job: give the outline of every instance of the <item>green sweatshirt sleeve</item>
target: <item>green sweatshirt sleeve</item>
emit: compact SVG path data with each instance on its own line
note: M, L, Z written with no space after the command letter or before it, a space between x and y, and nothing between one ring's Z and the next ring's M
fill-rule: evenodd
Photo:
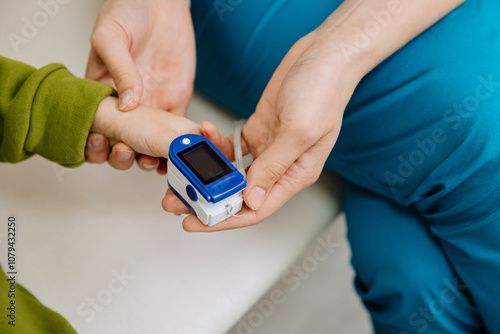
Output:
M36 154L66 167L75 167L81 165L85 159L84 152L87 138L97 109L100 103L105 97L114 94L114 90L108 86L91 80L76 78L62 64L50 64L38 70L28 65L0 56L0 162L16 163Z
M7 334L78 334L75 330L62 316L51 310L38 301L32 294L21 285L19 285L11 275L6 275L0 265L0 305L1 309L0 326L0 333Z

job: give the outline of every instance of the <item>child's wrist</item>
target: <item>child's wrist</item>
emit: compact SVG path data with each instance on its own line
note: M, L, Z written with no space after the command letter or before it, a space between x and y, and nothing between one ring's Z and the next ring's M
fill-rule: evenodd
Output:
M118 105L118 100L116 97L108 96L102 100L95 114L93 122L89 132L95 132L103 135L111 141L109 142L114 142L121 141L121 135L119 130L121 122L125 118L127 113L121 112Z

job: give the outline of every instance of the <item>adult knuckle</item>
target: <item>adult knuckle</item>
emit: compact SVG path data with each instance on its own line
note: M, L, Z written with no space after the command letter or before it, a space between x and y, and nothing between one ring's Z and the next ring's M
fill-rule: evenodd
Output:
M274 101L271 101L265 98L261 98L258 102L256 108L256 112L258 113L263 112L265 113L270 110L275 110L275 105Z
M188 85L183 85L179 87L178 91L176 93L177 99L183 103L184 103L190 100L194 90L194 88L193 84L186 84Z
M193 82L189 82L189 83L181 85L179 93L181 97L188 98L190 98L194 90L194 84Z
M91 34L90 39L90 43L92 47L96 48L99 42L99 36L97 34L97 30L94 30Z
M275 162L265 167L263 171L265 178L270 181L275 182L281 178L281 177L287 170L286 166L278 162Z
M122 66L118 66L113 68L112 72L113 74L113 78L117 86L125 83L133 79L133 77L127 69Z
M296 167L295 171L294 171L301 185L301 188L306 188L314 184L319 178L321 174L323 169L322 165L320 166L312 162L306 163L297 162L294 166Z
M282 121L282 123L288 130L291 134L298 135L303 135L307 130L307 128L302 121L294 121L288 118L286 121Z
M321 174L321 169L317 171L312 171L312 173L306 178L304 183L305 187L308 187L314 184L319 178Z
M290 124L288 128L289 134L291 136L297 140L297 144L308 145L314 143L319 139L318 132L311 127L304 123L300 122L295 122Z
M311 143L315 142L319 139L316 131L312 131L312 129L308 128L303 128L301 133L300 136L303 140L304 142Z
M96 48L100 48L105 42L107 38L107 35L105 30L100 26L95 28L90 37L90 42L92 47Z

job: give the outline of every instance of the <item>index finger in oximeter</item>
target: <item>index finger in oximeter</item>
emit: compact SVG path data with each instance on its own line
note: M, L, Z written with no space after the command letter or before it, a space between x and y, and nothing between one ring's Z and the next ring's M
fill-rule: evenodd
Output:
M170 144L168 164L168 186L174 193L205 225L212 226L228 218L241 210L243 201L242 191L246 188L246 179L226 157L207 139L198 135L187 134L177 138Z

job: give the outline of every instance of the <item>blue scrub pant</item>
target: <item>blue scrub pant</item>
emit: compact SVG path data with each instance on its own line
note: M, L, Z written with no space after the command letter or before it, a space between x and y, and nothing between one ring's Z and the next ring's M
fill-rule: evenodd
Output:
M500 333L500 2L496 0L469 0L379 65L361 81L346 109L339 138L326 165L344 178L343 196L356 277L356 288L371 316L377 333ZM269 79L290 47L300 38L316 28L343 1L267 0L192 0L192 14L196 32L198 64L196 86L207 95L243 117L251 116ZM392 29L390 24L382 29Z

